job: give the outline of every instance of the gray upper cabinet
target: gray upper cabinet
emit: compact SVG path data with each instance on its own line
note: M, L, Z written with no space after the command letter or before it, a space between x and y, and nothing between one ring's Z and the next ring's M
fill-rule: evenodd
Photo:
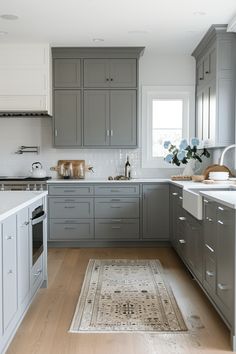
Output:
M136 101L136 90L84 90L84 146L110 146L114 147L127 146L136 146L137 142Z
M54 143L55 147L82 148L111 148L133 148L137 147L137 143L138 71L138 59L143 52L144 48L140 47L130 47L94 48L52 48L53 66L53 86L54 110L53 114L54 122Z
M84 92L84 146L105 146L110 144L109 137L110 128L109 107L109 102L110 98L109 91L103 90L91 90Z
M137 112L136 101L136 90L113 90L110 94L110 145L115 146L135 146L137 143L137 123L136 116Z
M54 62L54 71L53 75L54 85L55 88L80 88L81 86L81 60L79 59L55 59Z
M55 90L54 93L54 140L55 146L59 146L61 147L65 146L69 146L73 147L82 145L82 133L81 110L81 90Z
M227 26L221 25L213 25L206 34L192 54L196 60L196 134L206 147L222 147L234 143L235 107L235 86L234 84L236 76L235 64L236 42L236 34L226 32Z
M164 184L154 185L143 185L143 239L168 240L169 238L169 186Z
M84 88L104 88L108 87L113 88L136 88L137 84L137 64L136 59L84 59Z

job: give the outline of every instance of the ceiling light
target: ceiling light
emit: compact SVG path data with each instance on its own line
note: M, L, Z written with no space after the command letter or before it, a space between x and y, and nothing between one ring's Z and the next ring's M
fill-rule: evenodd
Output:
M1 16L0 14L0 18L6 20L17 20L18 18L19 17L13 14L2 14Z
M104 39L102 38L93 38L93 42L104 42Z
M194 14L192 15L198 16L202 16L206 15L206 12L202 11L196 11L192 13Z
M3 36L8 34L8 32L4 31L0 31L0 36Z

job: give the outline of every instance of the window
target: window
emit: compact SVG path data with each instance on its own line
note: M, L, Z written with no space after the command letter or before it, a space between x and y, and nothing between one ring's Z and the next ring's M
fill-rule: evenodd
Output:
M163 147L164 141L169 140L174 144L178 144L182 138L187 138L194 136L194 87L180 87L143 87L142 93L142 167L158 167L167 168L171 166L163 161L167 152Z

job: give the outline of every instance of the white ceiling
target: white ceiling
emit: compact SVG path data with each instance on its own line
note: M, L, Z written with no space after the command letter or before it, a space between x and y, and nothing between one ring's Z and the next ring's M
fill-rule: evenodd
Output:
M55 46L145 46L150 49L164 53L169 52L190 53L194 48L211 24L220 24L227 23L236 13L236 0L231 0L1 0L0 14L14 14L19 16L19 20L13 21L5 20L0 18L0 31L5 31L9 34L0 36L0 42L49 42ZM104 42L94 43L92 38L103 38Z

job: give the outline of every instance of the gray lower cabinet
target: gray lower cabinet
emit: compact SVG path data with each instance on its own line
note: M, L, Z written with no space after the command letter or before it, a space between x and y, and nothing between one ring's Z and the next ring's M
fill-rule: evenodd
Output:
M90 185L80 185L79 183L67 185L69 184L62 184L49 185L49 196L48 200L49 214L49 241L62 241L66 242L68 241L89 240L94 238L94 186Z
M110 146L114 147L127 146L137 146L137 105L136 90L85 90L84 95L84 146Z
M16 222L16 215L13 215L3 221L2 226L2 237L3 259L3 331L6 331L13 320L18 308L17 293L17 245Z
M206 290L222 314L229 325L233 325L234 316L232 310L234 306L235 270L234 261L235 263L235 211L225 206L205 198L204 201L204 244L205 248L204 255L204 277L203 284Z
M182 210L182 188L172 185L170 185L170 193L169 197L170 211L170 240L172 245L176 250L178 241L177 235L178 221L180 216L181 218Z
M54 87L57 88L80 88L81 86L81 60L79 59L54 59L53 66L53 79Z
M143 239L169 240L169 185L161 183L162 184L144 185L143 186Z
M235 211L222 205L217 204L216 209L217 224L216 231L217 238L216 242L217 252L217 273L216 280L217 284L216 289L216 294L219 300L219 305L221 310L231 325L234 317L232 309L234 308L234 301L235 269L235 251L234 253L235 245Z
M136 59L89 59L84 59L84 87L89 88L104 88L108 87L113 88L126 88L135 88L137 85L137 63Z
M82 145L82 118L81 114L82 110L81 101L81 90L55 90L54 93L54 144L59 147L66 146L70 147Z

